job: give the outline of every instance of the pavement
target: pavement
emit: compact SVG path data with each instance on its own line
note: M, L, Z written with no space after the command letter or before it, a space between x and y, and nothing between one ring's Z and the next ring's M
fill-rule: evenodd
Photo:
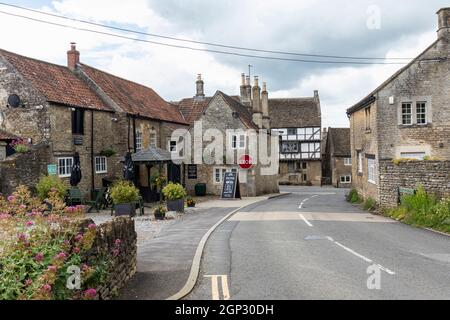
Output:
M404 299L408 300L437 299L450 300L450 237L422 229L415 228L384 217L369 214L345 201L347 190L328 188L289 186L281 189L292 194L282 197L263 201L247 206L218 227L208 240L203 256L199 279L194 289L185 299L214 300L260 300L273 299L302 300L371 299L391 300Z
M195 211L185 215L178 219L162 225L154 237L138 245L137 256L137 273L120 292L118 300L160 300L165 299L177 293L187 282L195 254L200 241L208 230L227 215L237 209L278 195L280 194L260 197L248 198L237 200L229 200L211 199L197 204Z

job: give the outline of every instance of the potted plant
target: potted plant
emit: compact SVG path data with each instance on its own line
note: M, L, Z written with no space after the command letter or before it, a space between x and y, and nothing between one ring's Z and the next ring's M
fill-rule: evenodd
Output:
M186 196L186 192L182 185L180 184L175 184L171 182L166 186L164 187L162 191L167 201L167 210L170 211L184 212L184 199Z
M139 191L131 182L127 181L117 181L113 186L110 191L110 195L113 201L114 205L115 215L124 215L135 216L136 204L139 200Z
M29 142L25 139L16 139L10 143L10 145L14 150L17 153L26 153L30 151L30 146Z
M195 207L196 202L195 201L191 196L188 196L186 200L186 203L187 207Z
M167 209L162 206L158 206L158 207L154 209L153 213L156 220L164 220L165 218L166 210Z
M113 156L116 155L116 151L110 147L111 148L106 148L101 151L100 154L102 156L104 156L108 158Z

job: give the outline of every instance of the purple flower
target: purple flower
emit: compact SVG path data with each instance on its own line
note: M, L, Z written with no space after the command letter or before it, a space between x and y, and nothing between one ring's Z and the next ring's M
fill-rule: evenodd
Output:
M29 227L34 225L34 222L32 221L27 221L25 225L27 226L25 227Z
M57 267L53 265L49 265L51 266L48 266L48 271L52 272L56 272L57 271Z
M37 253L39 254L36 254L35 259L34 257L35 261L39 262L43 261L44 257L45 256L41 253Z
M55 257L58 259L65 260L67 257L66 253L62 252L61 252Z
M84 295L85 299L91 299L96 298L94 297L98 294L97 293L96 289L90 288L84 291Z
M45 284L44 286L43 284L42 290L46 292L51 292L52 288L51 285L47 284Z
M115 245L118 246L120 246L121 242L121 240L120 239L116 239L115 241Z
M73 250L74 253L77 254L80 252L80 248L79 247L75 247Z
M32 286L33 281L31 279L27 279L24 284L25 284L26 287L30 286L31 284Z
M92 230L96 228L96 224L92 223L88 225L88 229Z
M7 200L10 202L11 202L15 201L16 197L13 195L9 195L11 196L8 196Z
M75 237L75 241L79 242L80 241L83 239L83 235L81 234L79 234Z
M117 257L119 255L120 251L119 249L114 249L112 252L114 257Z
M85 272L89 270L89 266L87 264L83 264L82 267L82 271L84 271Z
M24 234L19 234L18 236L18 240L22 242L25 242L26 240L26 235Z

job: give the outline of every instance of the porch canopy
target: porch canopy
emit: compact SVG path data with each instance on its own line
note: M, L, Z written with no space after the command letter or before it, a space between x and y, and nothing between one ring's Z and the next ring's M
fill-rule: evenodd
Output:
M132 154L132 159L133 163L138 164L151 165L157 163L166 162L170 162L172 159L171 154L172 153L168 151L160 148L155 147L151 147L151 148L144 150L142 150L136 153Z
M152 186L150 172L152 167L157 166L160 173L161 173L162 165L166 163L170 163L172 160L171 152L160 148L155 147L151 147L148 149L142 150L138 152L131 155L132 161L134 165L139 166L144 164L147 170L146 185L148 186L143 186L141 183L139 174L136 175L135 184L140 190L142 196L145 202L152 202L160 200L159 190L152 189Z

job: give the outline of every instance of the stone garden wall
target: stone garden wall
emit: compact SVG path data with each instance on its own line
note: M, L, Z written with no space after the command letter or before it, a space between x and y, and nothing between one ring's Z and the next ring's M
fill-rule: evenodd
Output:
M44 142L31 147L30 152L22 154L16 154L7 158L3 161L0 161L0 193L7 195L11 194L19 185L25 185L33 188L38 182L43 173L47 172L47 164L50 163L50 149L47 143Z
M450 161L422 161L402 162L398 164L394 164L391 160L383 160L379 162L380 172L379 190L380 202L386 207L395 207L398 202L398 187L412 188L415 189L421 184L427 192L434 193L438 198L450 197Z
M97 289L98 299L103 300L108 300L115 297L121 289L136 272L137 248L137 236L135 229L134 221L128 217L118 217L110 221L102 224L97 227L97 235L93 246L91 250L92 257L107 256L112 256L110 270L106 283Z

